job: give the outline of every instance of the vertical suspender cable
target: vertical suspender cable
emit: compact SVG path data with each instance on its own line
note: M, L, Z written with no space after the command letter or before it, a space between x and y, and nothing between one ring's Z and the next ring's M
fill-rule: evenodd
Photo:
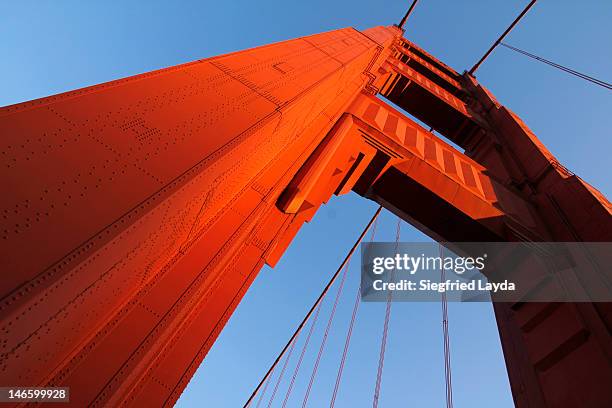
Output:
M382 206L380 205L346 256L344 260L327 284L302 321L270 367L264 376L260 381L244 405L245 408L249 406L276 366L314 312L318 307L325 296L356 249L371 226L377 218L382 210Z
M333 322L339 299L341 295L346 278L349 267L349 262L347 262L338 288L326 327L313 368L307 389L305 393L304 398L302 404L302 408L305 408L314 382L318 368L326 343L329 333L331 327Z
M312 323L306 339L301 351L300 356L297 363L293 373L291 379L288 389L283 400L282 407L285 407L293 389L294 384L298 374L306 351L309 344L310 339L312 335L321 309L320 304L316 312Z
M271 377L269 375L268 379L267 379L258 399L258 401L256 405L256 408L259 408L265 394L270 382Z
M267 407L270 408L273 402L286 369L289 361L294 350L297 340L297 336L292 343L286 358L276 382L272 393L268 403Z
M512 46L503 42L500 42L500 46L501 45L509 49L546 64L582 79L586 80L590 82L603 87L609 90L612 90L612 84L585 74L562 65L530 53L521 49Z
M330 403L330 408L332 408L335 406L335 402L338 392L345 363L347 357L353 329L355 321L361 298L360 286L358 287L355 302L353 308L348 330L346 336L343 352L340 362L335 384ZM377 223L377 219L372 226L372 231L370 237L370 242L373 242L376 234Z
M388 333L391 309L392 301L392 291L389 290L387 296L386 308L383 329L377 374L373 402L373 408L377 408L380 394L380 389L381 385L387 339ZM398 217L396 232L395 251L397 252L400 238L401 226L401 219ZM391 281L393 281L395 276L394 270L391 276Z
M448 302L446 292L442 291L441 295L442 313L443 340L444 354L445 385L446 393L446 404L447 408L453 408L452 390L451 371L450 346L448 320ZM444 265L444 251L443 246L439 243L439 251L442 262L441 269L441 282L446 282L446 277Z

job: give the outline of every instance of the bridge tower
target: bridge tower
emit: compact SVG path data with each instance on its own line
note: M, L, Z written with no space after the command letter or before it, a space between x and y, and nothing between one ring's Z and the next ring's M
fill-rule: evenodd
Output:
M70 386L71 406L168 406L175 402L264 263L274 266L297 232L331 196L352 191L377 202L439 241L612 241L611 205L600 192L561 166L524 123L469 74L460 74L402 36L402 30L394 26L359 30L347 28L193 62L11 106L0 108L1 196L0 282L0 383L21 386ZM611 328L612 308L604 303L495 304L495 310L515 402L518 407L612 406ZM416 123L407 113L433 128L463 152ZM381 95L406 112L396 110L376 95Z

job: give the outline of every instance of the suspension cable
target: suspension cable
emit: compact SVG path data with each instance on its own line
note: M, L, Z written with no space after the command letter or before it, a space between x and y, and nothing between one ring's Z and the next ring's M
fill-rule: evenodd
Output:
M290 383L283 400L282 407L285 407L290 396L304 358L305 353L307 349L317 321L321 308L319 304L306 339L301 351L300 356L297 363L293 373L291 379Z
M297 342L297 336L292 343L286 358L276 382L272 393L267 406L269 408L271 407L281 382L289 361L294 350Z
M398 25L398 26L402 30L406 22L412 13L418 1L419 0L413 0L413 1L406 13Z
M523 50L502 42L500 42L500 45L531 58L549 65L565 72L603 87L607 89L612 90L612 84L609 83L579 72L570 68L564 66L535 55Z
M266 373L248 399L244 405L244 408L248 407L251 403L255 396L259 391L292 343L319 305L354 252L371 226L377 218L382 210L382 205L378 207L378 208L358 238L353 246L349 251L344 260L327 284L302 321L296 329L291 337L279 354Z
M344 368L345 363L347 356L352 335L354 325L361 298L361 294L360 287L358 287L354 305L353 308L348 330L346 336L344 347L339 366L335 384L330 403L330 408L332 408L335 406L335 402L338 392ZM373 225L369 241L373 242L376 234L377 226L377 219Z
M377 373L375 388L373 400L373 408L377 408L380 394L380 390L383 370L385 353L388 334L393 292L390 289L387 294L387 297L385 314L379 359ZM401 226L401 219L398 217L396 232L395 251L397 252L400 238ZM394 281L395 275L395 270L393 270L391 276L391 281Z
M344 285L349 267L350 262L347 262L343 272L341 280L338 287L332 308L319 349L312 371L308 386L306 391L304 397L302 404L302 408L305 408L313 385L327 340L334 318L340 296L341 296Z
M451 367L450 348L448 317L448 302L446 292L442 291L441 295L442 315L443 340L444 356L445 383L446 395L446 404L447 408L453 408ZM443 245L439 244L440 259L442 260L441 271L441 282L446 282L446 275L444 265L444 250Z
M469 75L474 75L475 72L486 59L510 32L518 23L531 8L536 2L536 0L531 0L530 2L504 32L500 36L493 44L488 50L481 58L469 71Z
M259 408L265 394L270 382L271 377L269 376L265 383L265 384L260 394L257 404L256 403L256 408Z

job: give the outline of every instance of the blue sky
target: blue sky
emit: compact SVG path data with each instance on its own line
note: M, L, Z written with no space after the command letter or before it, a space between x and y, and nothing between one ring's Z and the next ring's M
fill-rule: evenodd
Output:
M360 29L397 22L410 1L341 0L281 1L106 1L102 2L22 0L0 4L0 105L6 105L214 55L348 26ZM334 270L376 206L353 194L331 200L300 233L275 270L264 268L180 399L179 407L240 407ZM612 103L610 92L500 47L480 69L476 76L505 104L519 114L562 163L609 196L611 188L609 158ZM513 45L610 82L612 69L611 34L612 1L592 0L587 2L541 0L506 41ZM380 406L442 407L444 394L440 304L397 304L393 306ZM408 24L406 36L459 71L470 68L528 0L421 0ZM450 323L455 407L509 407L513 406L491 306L486 304L450 304ZM371 406L385 305L362 303L337 403L341 407ZM358 259L354 260L309 402L311 406L328 406L358 280ZM326 302L288 406L300 406L330 307ZM381 218L377 240L393 240L396 219L386 212ZM429 239L404 223L401 238L406 241ZM287 382L281 383L274 407L283 399ZM301 341L285 376L292 372Z

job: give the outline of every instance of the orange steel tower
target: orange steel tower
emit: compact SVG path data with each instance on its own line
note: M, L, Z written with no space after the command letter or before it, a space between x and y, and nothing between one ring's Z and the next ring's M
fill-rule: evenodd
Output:
M264 263L274 266L300 228L330 196L353 191L379 203L439 241L612 241L611 205L600 192L564 168L515 114L501 104L470 73L460 74L403 37L402 30L394 25L360 31L348 28L189 63L0 109L1 210L0 280L0 384L15 386L70 386L70 406L172 406ZM612 309L609 303L495 303L496 316L516 406L593 407L612 406L611 326ZM459 151L375 95L381 95L465 150Z

